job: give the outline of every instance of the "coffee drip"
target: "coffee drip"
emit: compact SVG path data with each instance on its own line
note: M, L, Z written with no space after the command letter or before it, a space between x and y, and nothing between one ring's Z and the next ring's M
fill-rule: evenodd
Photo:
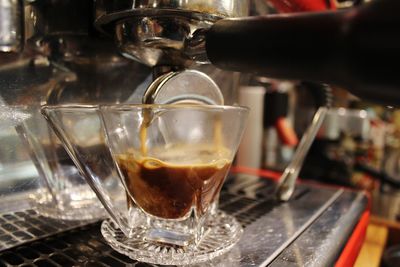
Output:
M140 126L139 134L141 147L140 146L140 151L143 157L145 157L146 156L148 152L148 148L146 143L147 137L147 129L150 125L151 123L154 119L156 115L147 109L144 109L142 113L143 118L142 122ZM214 125L213 130L214 128L214 143L215 149L216 151L220 151L224 150L223 142L222 137L222 124L220 116L216 115L216 116L213 123Z

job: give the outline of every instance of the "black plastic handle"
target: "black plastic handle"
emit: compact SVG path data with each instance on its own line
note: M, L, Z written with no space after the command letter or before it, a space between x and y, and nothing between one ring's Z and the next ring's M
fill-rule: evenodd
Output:
M279 15L220 20L213 25L206 35L206 49L209 60L218 67L223 69L244 72L252 72L266 75L273 78L305 80L323 82L342 86L363 98L399 106L400 104L400 70L396 67L400 62L400 1L392 0L380 0L361 7L343 11L316 13L304 13L288 15Z
M306 75L315 74L315 78L319 78L321 74L312 71L317 66L322 67L334 59L333 52L340 53L336 47L339 43L338 39L342 36L339 25L341 18L340 14L328 12L293 16L271 16L253 17L238 19L226 19L216 22L207 34L206 39L206 49L209 60L218 67L235 71L245 71L267 73L278 78L287 78L298 79ZM319 23L318 27L314 26Z

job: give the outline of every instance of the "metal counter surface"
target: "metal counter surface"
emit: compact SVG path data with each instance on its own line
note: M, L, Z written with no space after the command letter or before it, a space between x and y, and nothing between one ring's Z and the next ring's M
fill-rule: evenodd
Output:
M297 188L294 196L291 201L284 203L277 202L273 199L275 186L271 181L248 175L235 175L227 181L220 198L220 208L230 214L234 215L244 227L244 233L239 243L229 252L209 262L203 263L197 266L328 266L334 263L359 219L367 204L367 199L363 194L340 189L336 189L300 184ZM19 242L15 242L0 253L0 266L155 266L137 262L111 249L106 243L99 231L100 223L94 223L82 227L78 223L74 229L62 232L54 231L35 236L28 232L32 237ZM0 215L0 243L4 249L10 239L16 240L15 232L21 233L35 227L45 232L46 224L54 229L55 220L48 220L32 211L21 211ZM31 225L27 229L23 228L24 222ZM36 216L38 220L32 220L31 216ZM39 220L41 225L35 225Z
M313 224L289 246L271 263L271 267L318 266L333 266L357 223L367 204L367 200L363 193L345 192L334 202L333 202Z

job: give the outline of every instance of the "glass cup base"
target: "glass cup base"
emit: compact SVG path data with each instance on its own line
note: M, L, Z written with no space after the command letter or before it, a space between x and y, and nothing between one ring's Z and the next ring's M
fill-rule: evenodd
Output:
M139 227L133 229L131 235L135 238L127 238L115 223L108 219L103 222L101 228L101 233L111 247L117 251L135 260L154 264L169 265L182 265L195 264L208 261L229 251L239 240L243 232L242 227L233 216L228 215L222 211L218 211L206 222L207 232L198 245L194 247L180 247L156 242L146 241L147 230Z
M67 189L57 194L57 203L47 190L39 190L29 196L32 208L36 210L40 215L51 218L65 220L95 220L102 219L107 217L107 213L94 193L88 186L84 186L80 187L78 186L72 189Z

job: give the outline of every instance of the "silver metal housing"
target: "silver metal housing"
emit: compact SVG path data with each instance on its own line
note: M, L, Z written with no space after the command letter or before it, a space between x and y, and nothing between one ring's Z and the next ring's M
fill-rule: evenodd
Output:
M238 17L248 15L249 4L248 0L241 1L231 0L221 0L217 1L205 0L165 1L155 0L151 1L141 0L135 1L125 1L125 4L111 5L105 1L99 1L96 5L96 26L114 37L121 52L125 56L136 60L149 66L164 65L168 65L189 66L193 59L193 54L196 54L195 49L202 47L197 44L202 43L203 35L203 30L208 28L217 20L228 17Z
M0 52L19 52L22 47L22 34L23 12L21 2L18 0L0 0Z

